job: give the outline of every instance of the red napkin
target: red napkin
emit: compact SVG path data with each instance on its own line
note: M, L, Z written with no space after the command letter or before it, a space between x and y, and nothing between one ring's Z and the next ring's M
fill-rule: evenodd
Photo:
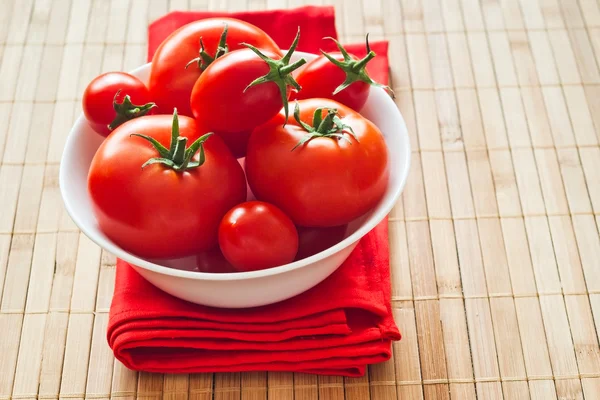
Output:
M391 341L400 339L400 334L394 322L390 302L389 254L387 224L385 220L361 240L346 262L326 280L307 292L277 304L249 309L220 309L195 305L166 294L149 283L124 261L118 259L114 296L111 305L107 337L117 359L130 369L166 373L263 371L290 371L349 376L360 376L365 373L366 365L387 360L391 355ZM151 24L149 31L149 59L160 42L173 30L193 20L220 15L228 15L254 23L269 33L282 47L292 40L298 25L303 35L299 49L315 52L320 48L316 41L324 36L335 36L333 9L329 7L304 7L294 10L228 14L200 12L171 13ZM380 55L369 66L371 77L387 84L387 42L379 42L371 47ZM347 47L358 56L364 54L364 44ZM325 50L327 42L320 41Z

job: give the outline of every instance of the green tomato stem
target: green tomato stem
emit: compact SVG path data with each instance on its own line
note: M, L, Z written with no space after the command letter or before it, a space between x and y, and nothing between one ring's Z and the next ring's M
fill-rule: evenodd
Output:
M276 60L267 56L257 48L247 43L241 43L251 50L264 61L269 67L269 72L265 75L258 78L251 82L244 90L244 92L254 86L268 82L273 82L278 86L284 111L286 117L284 125L287 123L288 113L288 98L287 89L290 85L298 91L301 90L300 85L296 82L291 73L306 63L306 60L303 58L289 65L293 53L298 45L300 34L299 28L297 34L290 48L283 58Z
M220 37L219 43L214 56L212 56L206 52L202 37L199 38L200 44L199 56L191 60L185 65L185 70L192 64L196 63L198 68L203 71L213 62L218 58L224 55L230 51L226 43L228 31L228 26L225 22L223 31Z
M136 105L132 103L129 95L126 95L121 103L116 102L121 90L119 90L115 95L113 101L113 108L115 111L116 115L112 122L108 126L109 130L112 131L122 124L127 121L147 114L152 108L156 107L156 104L152 102L142 105Z
M344 82L337 87L332 94L335 95L348 87L355 82L360 81L364 82L372 86L383 88L385 90L394 98L394 92L389 86L378 83L371 78L366 71L366 67L369 61L376 57L376 53L371 50L368 39L369 35L367 33L366 38L366 43L367 55L363 58L359 60L355 60L350 56L342 45L335 39L331 37L326 38L334 41L345 61L340 61L334 58L331 54L321 51L322 54L332 63L344 71L346 75Z
M175 164L178 165L183 165L185 157L185 151L187 142L187 138L185 137L178 137L176 142L174 154L172 159Z
M343 123L339 116L337 109L320 107L315 110L313 115L312 126L306 123L300 119L300 110L298 102L296 102L294 110L294 118L299 125L307 132L304 136L291 150L292 151L308 142L312 139L318 137L334 138L340 140L345 140L352 144L352 141L342 134L346 133L350 133L358 143L358 140L351 126ZM327 111L327 115L323 118L321 113L325 110Z
M170 168L178 172L182 172L199 167L205 163L205 154L203 144L213 133L207 133L196 140L186 149L188 138L180 136L179 125L177 110L174 109L171 133L171 141L168 149L155 139L149 136L135 133L130 135L141 138L148 141L158 153L159 157L154 157L145 162L142 166L142 169L149 165L156 164L161 164L162 166ZM193 158L199 150L200 154L196 162Z
M308 62L303 58L291 64L283 67L279 70L282 76L283 75L287 75L294 71Z
M376 53L374 51L370 51L365 57L354 64L353 69L356 73L359 73L366 68L367 63L376 57Z

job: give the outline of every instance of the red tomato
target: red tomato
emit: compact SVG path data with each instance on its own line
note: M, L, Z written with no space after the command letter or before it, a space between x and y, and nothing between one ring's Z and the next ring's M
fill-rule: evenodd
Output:
M189 102L192 89L196 81L206 67L214 61L215 56L219 57L230 51L242 48L244 42L281 56L281 51L275 42L263 31L255 26L240 20L229 18L211 18L190 23L178 29L165 39L153 56L149 88L162 113L171 113L175 107L179 113L191 117L192 113ZM194 58L195 61L188 65Z
M233 206L246 199L246 184L243 170L218 136L201 135L194 120L187 117L178 117L175 112L173 117L165 115L154 115L135 119L124 124L113 132L102 144L93 158L88 177L88 188L97 220L102 231L112 240L126 250L142 257L161 258L177 258L193 255L217 245L218 226L223 215ZM186 148L187 140L194 143Z
M270 204L257 201L248 201L233 208L224 216L219 228L219 245L226 259L239 271L249 271L269 268L286 264L293 261L298 249L298 234L292 221L281 210Z
M390 87L374 82L369 76L366 69L367 63L377 55L369 47L367 34L367 56L360 60L354 55L348 53L339 42L332 38L341 52L325 53L308 63L299 73L297 77L298 84L303 88L295 95L294 99L326 98L334 100L351 108L356 111L360 111L366 102L368 97L371 85L381 87L391 92Z
M235 268L226 260L219 247L220 246L216 246L211 249L201 253L197 255L196 260L196 267L194 270L199 272L214 273L228 273L237 272Z
M246 143L250 134L255 127L267 121L275 115L283 105L287 105L288 86L299 88L290 73L307 62L303 59L289 65L290 59L299 39L299 33L288 52L282 59L278 54L253 48L238 50L225 55L214 62L205 70L195 84L190 98L193 115L197 119L202 119L206 125L207 129L221 135L237 157L245 156Z
M374 124L346 106L331 100L323 99L310 99L297 102L294 118L289 117L285 126L286 118L283 110L268 122L255 130L249 140L245 166L248 182L257 199L271 203L282 209L299 226L325 227L343 225L362 215L375 206L384 194L388 184L388 151L382 134Z
M218 273L232 273L237 272L224 257L218 245L217 245L210 249L197 254L196 256L185 257L177 259L166 260L162 260L163 264L171 268L181 270L193 272Z
M299 245L295 260L300 260L319 253L333 246L343 240L345 237L347 225L343 225L341 226L337 226L325 228L316 228L298 227Z
M101 75L92 80L85 90L82 101L83 112L91 127L99 134L106 136L115 128L128 120L145 115L156 105L151 100L148 88L139 79L129 74L121 72L109 72Z

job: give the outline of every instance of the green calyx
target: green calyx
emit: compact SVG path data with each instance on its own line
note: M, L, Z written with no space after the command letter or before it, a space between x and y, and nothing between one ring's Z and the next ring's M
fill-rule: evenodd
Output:
M225 24L222 34L221 34L219 43L216 51L214 57L206 52L202 37L200 37L200 45L199 56L191 60L185 65L186 70L192 64L196 63L198 68L203 72L213 61L227 53L228 53L229 49L226 43L227 36L228 30L228 26L229 25Z
M254 80L244 90L245 93L251 87L268 82L273 82L278 86L280 93L287 123L288 115L288 104L287 87L291 86L298 91L302 88L300 86L290 74L307 62L304 58L290 64L290 59L298 44L300 36L299 28L297 34L288 52L279 60L272 59L265 55L258 48L246 43L241 43L250 49L266 62L270 69L267 74Z
M342 133L349 132L357 142L358 140L351 126L344 124L338 114L338 110L333 108L325 108L321 107L316 109L313 116L312 126L304 122L300 118L300 109L297 101L294 110L294 118L298 123L307 133L292 149L293 152L297 147L301 146L313 138L322 137L335 138L339 140L345 140L352 144L352 142ZM327 114L323 118L323 111L327 109Z
M162 164L176 171L181 172L199 167L205 162L205 155L203 143L214 133L207 133L199 138L186 148L188 138L179 136L179 125L177 111L175 108L173 117L170 146L168 149L155 139L149 136L140 134L133 134L129 135L140 137L150 142L159 153L159 157L151 158L142 165L142 168L154 164ZM195 155L200 150L198 160L192 160Z
M144 105L134 105L131 101L130 96L126 95L121 103L117 103L117 99L120 93L120 89L115 95L113 101L113 107L116 113L116 116L108 126L109 130L111 131L128 120L145 115L153 108L156 107L156 103L151 102Z
M376 56L376 53L370 49L367 33L366 42L367 55L363 58L359 60L354 60L337 40L331 37L324 38L333 40L338 48L344 59L344 61L339 61L329 54L321 50L321 52L329 61L343 70L346 75L344 82L337 87L333 93L334 95L345 89L353 83L359 81L364 82L372 86L383 88L385 90L394 98L394 93L390 87L385 85L380 84L372 80L368 75L366 71L366 64Z

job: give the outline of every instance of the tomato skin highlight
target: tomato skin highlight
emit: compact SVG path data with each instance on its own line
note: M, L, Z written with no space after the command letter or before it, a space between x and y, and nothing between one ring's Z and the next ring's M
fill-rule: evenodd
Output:
M299 73L296 79L303 89L297 93L292 94L293 99L327 98L338 102L356 111L360 111L368 99L370 89L370 85L362 81L356 81L346 88L334 95L336 88L344 82L346 75L343 70L329 61L325 56L321 55L308 63ZM340 52L331 53L329 54L338 61L345 61L343 56ZM359 60L356 56L351 55L352 59Z
M144 162L159 155L149 142L142 138L130 135L136 133L150 136L168 148L171 136L172 115L154 115L134 119L120 126L102 143L93 159L88 176L88 189L100 228L108 237L124 249L138 256L158 259L183 257L197 254L216 245L218 228L221 218L230 208L246 199L246 184L243 170L222 141L214 134L204 144L206 159L203 165L194 169L178 172L161 164L148 165L142 169ZM180 135L194 141L205 133L199 130L195 121L187 117L179 117Z
M149 91L145 84L136 77L127 73L119 72L107 72L96 77L89 83L84 92L82 100L82 110L88 122L94 131L104 136L108 136L111 132L108 126L117 116L112 104L115 99L120 104L126 95L130 96L132 103L138 105L143 105L152 101ZM119 95L115 98L118 91Z
M290 218L279 209L271 204L257 201L249 201L232 208L224 217L219 228L219 245L224 256L238 271L250 271L270 268L286 264L293 261L298 249L298 234L294 225Z
M199 76L203 73L196 64L191 64L186 69L186 64L199 55L201 36L207 53L214 57L225 23L228 28L226 42L230 52L242 48L241 42L248 43L265 50L281 55L281 51L278 46L264 31L253 25L243 21L231 18L210 18L190 23L181 27L164 40L153 56L149 87L161 113L172 113L175 107L181 115L192 116L192 111L190 105L190 96L195 83Z
M239 147L236 156L241 157L245 152L245 147L235 142L245 143L255 127L267 121L275 115L283 107L279 89L274 82L268 82L249 88L243 92L252 81L270 72L267 64L249 49L242 49L225 55L214 62L206 69L197 81L193 88L190 100L194 118L203 119L207 128L222 136L231 147ZM279 55L265 51L266 56L279 59Z
M291 151L307 133L290 115L284 128L285 117L283 110L268 122L255 129L249 140L245 166L248 182L257 199L271 203L282 209L297 225L311 227L328 227L346 224L364 214L376 205L385 193L389 180L388 152L383 135L374 124L346 106L328 99L299 100L301 121L311 124L315 109L322 107L337 109L341 121L353 129L359 141L345 131L343 135L349 140L325 137L314 138Z

